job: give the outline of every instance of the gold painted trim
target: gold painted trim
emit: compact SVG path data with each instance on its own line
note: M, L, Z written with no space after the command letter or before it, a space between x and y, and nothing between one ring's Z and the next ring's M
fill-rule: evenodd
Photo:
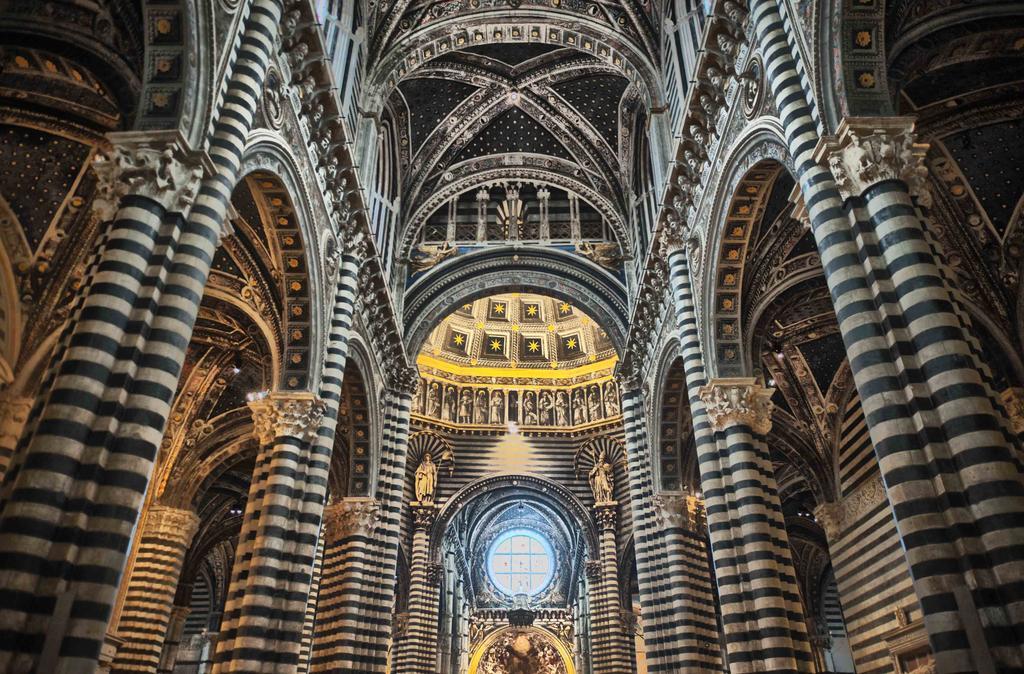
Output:
M475 377L498 377L516 379L569 379L573 377L589 375L612 369L618 361L617 356L569 369L522 368L479 366L464 366L421 353L417 358L417 364L432 368L439 371L457 375Z
M555 634L548 630L537 626L523 627L507 626L494 631L485 638L476 649L471 658L468 674L479 674L479 668L481 660L490 647L506 632L533 632L543 637L553 645L561 658L567 674L576 674L572 654L565 645Z

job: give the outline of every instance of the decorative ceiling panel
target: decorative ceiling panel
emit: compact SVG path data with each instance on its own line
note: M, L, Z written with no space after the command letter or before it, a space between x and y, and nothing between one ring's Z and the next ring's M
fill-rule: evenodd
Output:
M449 79L427 78L417 78L403 81L399 86L408 106L410 120L412 148L414 153L440 123L449 115L456 106L476 91L477 87L467 83Z
M573 159L566 148L537 121L518 108L513 107L498 116L477 135L459 153L453 163L493 154L520 153L530 153L545 154L568 160Z
M629 83L625 78L614 75L594 75L552 85L552 88L588 120L614 150L617 146L619 111L619 103Z

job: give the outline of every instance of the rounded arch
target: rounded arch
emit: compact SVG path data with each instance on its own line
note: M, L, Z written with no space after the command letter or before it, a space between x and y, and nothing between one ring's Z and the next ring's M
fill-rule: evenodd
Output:
M621 282L606 271L581 257L555 249L514 247L508 246L458 256L437 266L409 287L405 294L404 311L406 350L411 356L415 355L440 317L462 304L502 291L533 292L550 295L569 301L581 307L606 331L616 348L621 352L628 329L628 307L625 290Z
M583 535L589 554L596 557L598 549L598 533L589 509L566 487L543 476L532 474L502 473L481 478L464 486L447 500L438 512L430 533L430 556L435 561L440 561L442 546L446 531L457 514L481 498L486 498L490 507L495 507L500 499L495 495L500 491L509 492L509 498L522 500L528 497L551 508L554 512L566 515Z
M750 354L743 349L742 313L741 298L744 265L747 261L751 233L759 224L772 185L782 171L787 171L792 175L790 158L778 120L761 120L750 128L734 145L726 159L719 188L712 203L711 216L703 252L707 271L703 276L711 281L704 286L702 294L703 316L702 341L705 345L705 362L709 377L747 375L752 369Z
M276 258L282 281L282 324L284 357L278 384L284 390L307 390L318 379L323 350L313 347L327 337L324 333L326 307L323 302L314 301L323 282L318 231L325 229L314 215L311 191L304 181L293 154L280 137L268 131L259 130L250 137L241 161L240 182L251 178L255 179L264 198L262 205L266 213L267 243Z
M380 451L379 397L370 393L379 389L375 384L372 362L365 344L357 335L353 334L349 342L349 351L342 383L344 405L339 412L329 479L331 499L349 496L367 497L376 492L376 477L379 471Z
M387 98L400 80L440 56L474 46L493 44L508 44L537 43L569 48L582 54L598 58L621 72L626 78L640 86L645 100L652 107L661 106L659 69L645 54L643 49L609 31L607 26L588 18L549 6L539 11L524 7L517 9L514 17L510 17L507 7L497 5L496 9L477 11L471 16L457 14L428 24L426 28L411 31L395 41L383 52L370 76L365 91L374 93L373 99L379 102ZM552 22L552 13L566 15L566 21Z

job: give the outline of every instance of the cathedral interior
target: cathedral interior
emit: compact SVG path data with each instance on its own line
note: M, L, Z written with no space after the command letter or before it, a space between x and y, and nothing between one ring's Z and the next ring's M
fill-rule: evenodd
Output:
M3 0L0 20L0 674L726 674L1024 674L1024 2L1003 0Z

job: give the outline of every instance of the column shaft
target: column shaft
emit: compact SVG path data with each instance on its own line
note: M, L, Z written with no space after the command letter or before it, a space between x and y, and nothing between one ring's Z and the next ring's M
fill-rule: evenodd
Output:
M818 164L814 151L820 140L794 61L776 0L752 1L753 23L764 54L769 84L780 111L860 397L936 660L939 672L994 671L999 668L1024 668L1024 595L1019 591L1024 553L1015 542L1024 538L1024 485L1014 458L1015 449L982 372L964 314L953 295L911 200L904 178L913 181L917 166L860 189L848 189L890 160L905 161L906 136L883 157L871 157L871 145L880 138L848 136L866 162L857 162L852 172L841 147L828 158L853 199L848 213L833 174Z
M160 664L164 643L173 626L171 620L175 596L185 555L199 524L198 516L192 511L154 505L147 510L139 543L139 550L128 583L124 605L117 628L117 638L122 641L110 671L115 674L125 674L129 672L156 672Z
M394 668L396 672L406 672L410 674L435 674L437 670L438 632L438 610L441 567L430 562L430 531L436 512L435 505L418 503L412 505L415 519L415 526L413 535L407 628L395 647Z
M668 545L663 530L657 522L650 466L650 450L643 410L643 396L637 385L627 383L623 388L622 407L629 473L630 500L633 519L636 561L641 599L643 632L649 672L674 672L701 673L722 671L717 621L713 610L679 591L681 584L708 585L711 580L710 568L704 578L691 576L697 566L686 563L687 553L675 546Z
M158 674L169 674L173 672L184 631L186 620L191 611L189 606L176 606L171 609L170 620L160 658L160 663L157 669Z
M593 562L588 577L590 588L593 674L632 674L631 658L632 652L623 624L619 595L618 571L616 537L617 503L595 505L595 511L600 525L599 558Z

